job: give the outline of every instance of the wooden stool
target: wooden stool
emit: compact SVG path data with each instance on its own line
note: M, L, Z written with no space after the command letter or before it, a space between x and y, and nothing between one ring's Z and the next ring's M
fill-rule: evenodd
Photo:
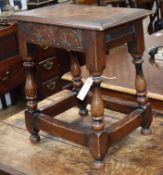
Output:
M142 22L143 18L150 14L148 10L138 9L115 8L92 6L87 6L64 4L60 4L39 9L17 13L11 19L18 21L20 49L26 71L26 82L25 89L27 101L27 109L25 113L26 126L31 135L30 139L32 143L36 143L40 140L39 129L54 135L60 137L89 148L94 160L94 168L100 168L104 166L103 161L109 147L114 143L118 141L138 127L142 127L141 133L147 135L151 133L150 128L152 120L152 114L151 107L146 96L147 92L146 82L143 75L142 65L143 61L142 57L144 50L144 42ZM37 92L35 80L33 74L34 62L32 58L28 56L26 43L31 43L67 49L71 56L71 71L73 78L73 89L71 93L51 106L39 111L37 107ZM105 52L108 50L124 43L128 43L128 49L132 56L136 71L136 75L135 86L137 94L137 104L134 105L123 102L120 103L113 99L106 97L102 98L100 87L102 80L101 76L105 67ZM78 106L80 115L85 116L88 112L86 107L89 100L87 97L82 101L76 98L76 97L82 86L81 75L81 70L76 58L76 52L83 52L86 56L86 65L93 80L93 85L92 89L93 93L90 98L92 119L92 128L83 128L83 126L77 126L70 123L64 122L53 117L75 106ZM108 127L105 127L104 118L104 107L128 114L124 119Z

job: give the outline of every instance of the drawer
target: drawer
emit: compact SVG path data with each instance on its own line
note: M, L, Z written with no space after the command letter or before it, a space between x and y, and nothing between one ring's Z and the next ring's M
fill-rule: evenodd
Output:
M39 85L37 86L39 87L38 90L38 96L39 100L41 100L62 90L62 88L68 84L69 82L63 80L59 77L58 76L42 83Z
M19 49L18 51L17 35L17 28L16 24L4 24L0 23L0 60L4 60L4 59L18 55Z
M16 36L17 37L16 33L15 33L8 35L4 37L0 38L0 60L3 60L8 58L11 57L18 55L18 45L17 40Z
M55 49L51 47L45 47L47 46L42 47L37 45L30 44L29 46L28 44L29 54L30 56L35 58L36 62L42 61L46 58L47 58L51 57L55 55Z
M36 76L40 76L36 78L39 78L40 81L44 81L57 75L59 75L60 71L60 65L57 58L54 56L52 57L51 57L43 61L39 62L36 66L36 71L37 69Z
M55 55L55 49L53 48L44 46L44 47L37 46L37 52L38 60L40 60L40 61L46 58L47 58L51 57Z
M17 56L1 61L0 62L0 95L5 93L11 90L21 83L21 82L25 80L25 76L24 67L22 65L22 59L18 56Z

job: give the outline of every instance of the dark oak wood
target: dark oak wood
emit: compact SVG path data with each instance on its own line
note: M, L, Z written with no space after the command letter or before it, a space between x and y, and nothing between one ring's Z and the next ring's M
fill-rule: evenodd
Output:
M80 90L83 84L82 80L81 79L81 71L79 61L78 61L76 53L72 52L70 52L70 70L73 77L73 91L77 92L77 94ZM82 101L78 99L77 101L78 103L79 110L79 114L82 116L86 116L88 114L88 110L86 109L87 103L87 98Z
M24 70L22 66L22 60L20 56L14 56L16 57L11 57L7 59L0 62L0 95L2 95L7 92L11 90L21 83L22 83L25 77L24 72Z
M27 2L27 6L29 10L30 9L38 8L50 5L56 4L57 2L57 0L30 0Z
M76 106L77 102L76 96L76 92L72 92L72 94L70 94L60 100L59 100L51 105L50 106L46 106L46 108L41 109L42 113L43 113L50 116L51 114L51 116L55 116L75 106Z
M135 110L126 117L120 121L105 129L105 130L108 134L109 139L108 140L108 144L109 146L123 138L124 136L129 134L129 133L133 131L133 129L139 127L139 126L143 119L143 115L144 111L140 109L137 109ZM128 129L125 128L127 127Z
M34 76L37 77L37 91L38 99L41 100L61 90L65 86L69 84L69 82L62 80L61 81L61 76L68 71L69 71L70 59L69 53L66 50L49 47L46 45L42 46L33 44L28 44L28 50L30 57L34 58L35 65Z
M35 127L40 128L40 129L56 136L59 137L66 139L75 143L79 144L83 146L87 146L87 148L89 144L88 139L89 133L84 132L82 127L72 125L67 123L63 121L58 120L47 115L40 113L36 114L35 115ZM31 122L32 122L30 113L26 111L26 115L25 116L27 128L29 132L33 132L33 128L31 128Z
M7 25L2 25L0 29L0 73L0 96L1 96L7 92L11 91L12 90L20 84L22 83L25 78L24 69L22 65L22 59L19 54L17 38L17 29L15 24L5 24Z
M25 87L27 102L27 111L25 112L26 126L31 135L30 140L34 143L38 142L40 138L38 133L40 129L87 147L89 148L94 160L93 166L98 169L104 167L104 159L110 144L116 142L124 136L128 134L139 126L142 126L142 134L150 134L150 125L152 121L152 112L151 107L146 96L147 90L146 84L142 68L142 56L145 49L143 31L142 20L151 13L150 11L137 9L131 10L132 9L87 6L83 6L64 4L53 6L16 14L10 18L18 21L19 31L19 39L21 52L26 70L26 83ZM91 115L92 121L91 128L85 128L61 121L59 119L50 117L49 115L54 114L56 115L64 111L69 107L73 106L75 102L73 94L56 103L52 106L55 108L49 107L41 112L37 107L37 95L35 78L33 73L35 61L28 55L26 43L40 44L42 46L53 46L66 49L70 52L71 60L71 64L70 65L73 78L73 89L77 95L82 84L80 67L74 53L77 51L85 53L86 59L86 66L93 80L92 95L90 102L91 106ZM109 68L109 66L106 67L106 51L123 43L128 43L128 49L133 58L133 62L135 65L136 74L135 87L137 95L137 105L128 105L125 103L120 104L119 108L114 99L110 103L108 99L104 100L101 91L100 85L102 81L102 75L105 68ZM109 107L109 103L111 104L111 108L128 114L128 116L119 122L109 127L105 126L104 119L104 107ZM76 99L76 104L80 109L81 105L86 109L87 101L80 102ZM71 102L66 106L66 103L71 98ZM44 114L43 112L50 114L48 115ZM95 15L98 11L99 15Z
M105 108L111 109L111 110L126 114L129 114L130 113L138 107L137 103L133 102L130 102L126 100L120 99L113 97L109 97L105 95L104 97L103 95L104 105L105 103Z

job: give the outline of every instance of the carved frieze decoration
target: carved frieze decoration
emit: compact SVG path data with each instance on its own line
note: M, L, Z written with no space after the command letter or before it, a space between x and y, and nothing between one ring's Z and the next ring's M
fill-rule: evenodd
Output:
M42 46L50 46L59 48L63 48L69 50L81 51L83 50L82 35L82 30L70 28L62 27L55 26L42 24L34 23L24 23L22 22L18 25L20 25L20 28L25 35L26 39L27 42L29 43L38 44Z

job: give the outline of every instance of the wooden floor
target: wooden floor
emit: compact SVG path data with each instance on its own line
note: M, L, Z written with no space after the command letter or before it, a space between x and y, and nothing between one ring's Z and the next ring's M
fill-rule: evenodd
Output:
M0 121L0 163L24 173L28 175L163 175L163 117L158 114L154 114L154 121L152 125L153 135L145 137L140 135L138 129L120 142L109 149L106 159L106 166L104 170L100 172L90 168L90 165L92 158L87 149L55 137L53 137L41 131L41 143L32 146L28 139L30 134L25 129L23 110L9 117L6 113L6 120L3 111L3 120ZM58 116L58 118L72 122L79 118L77 109L74 108ZM51 103L64 96L69 91L64 91L61 93L50 97L38 104L41 107ZM123 117L123 115L112 111L106 110L110 117L106 118L106 123L109 124L115 122ZM16 112L24 107L19 105L15 108ZM84 119L83 122L89 122L89 116L88 119ZM12 111L14 114L14 110L12 107Z

